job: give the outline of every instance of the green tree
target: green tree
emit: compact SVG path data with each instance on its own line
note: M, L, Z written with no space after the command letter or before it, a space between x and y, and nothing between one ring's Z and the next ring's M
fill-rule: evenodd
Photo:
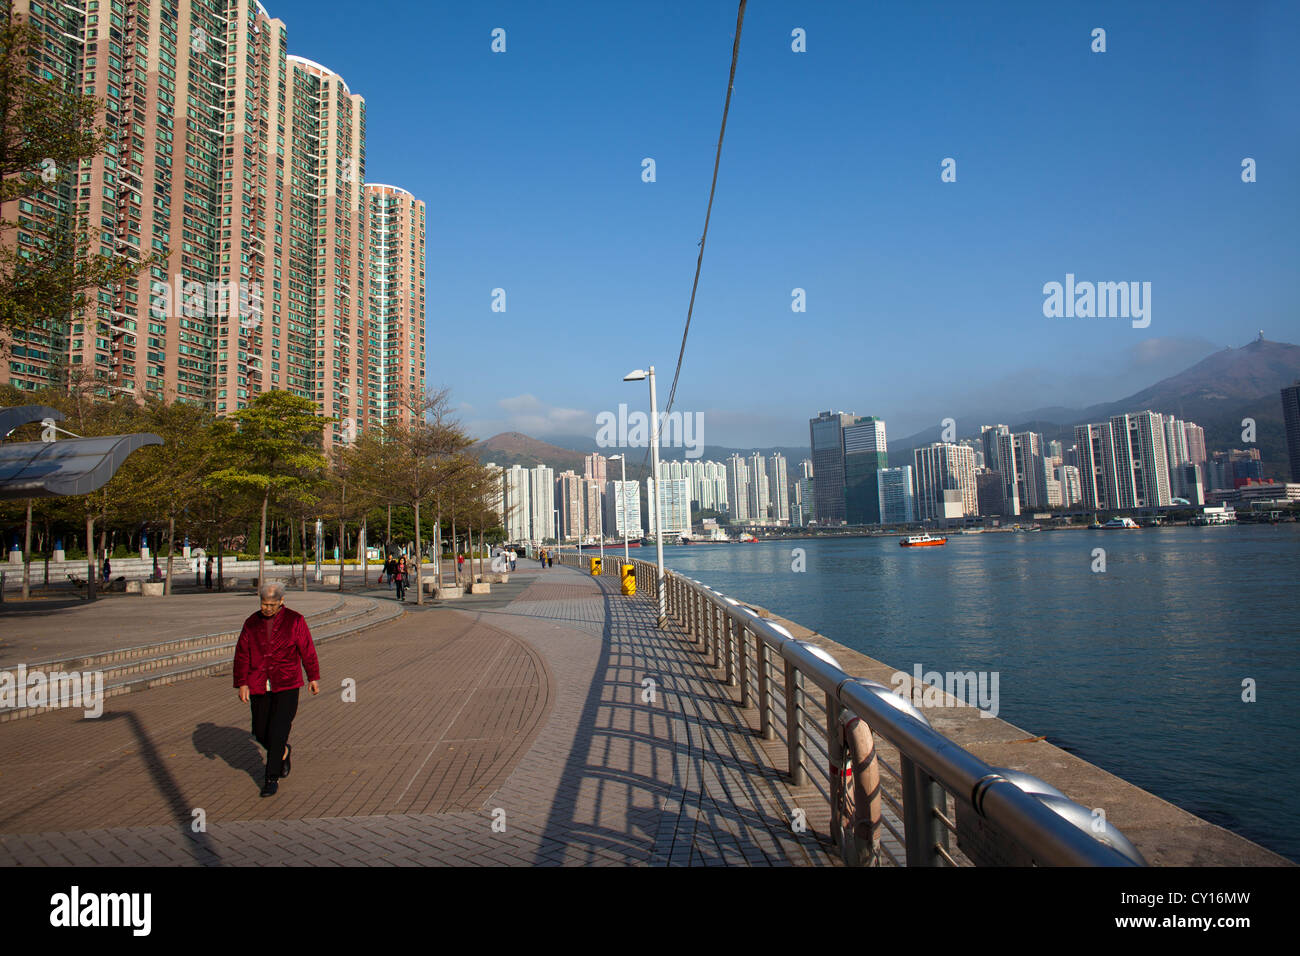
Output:
M448 393L445 389L429 394L409 408L409 424L365 433L358 442L354 455L354 473L374 501L385 501L412 509L415 528L415 584L417 604L423 604L422 563L421 507L435 500L440 486L446 483L455 455L473 442L450 416Z
M259 581L265 581L265 551L267 512L273 498L294 493L307 487L315 476L325 471L326 461L319 448L323 426L332 420L315 415L315 405L308 399L282 391L264 392L231 416L237 422L237 430L220 453L226 456L227 466L209 475L208 482L212 486L245 490L261 499L260 533L258 545Z
M166 526L168 537L166 588L169 595L173 585L175 538L178 521L184 532L198 530L201 524L197 511L199 500L205 494L204 479L217 470L220 459L222 430L215 428L211 413L201 407L182 402L168 404L156 399L149 399L144 408L142 429L163 437L164 445L147 447L128 458L118 473L127 481L132 500L129 508L141 521Z

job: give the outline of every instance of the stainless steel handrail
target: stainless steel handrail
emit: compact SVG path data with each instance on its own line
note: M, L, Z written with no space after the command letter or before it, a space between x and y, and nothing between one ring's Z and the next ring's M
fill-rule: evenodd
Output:
M900 779L907 865L953 865L947 843L954 824L947 814L947 793L961 801L1040 865L1144 866L1147 862L1123 833L1047 784L1027 774L991 766L930 727L923 713L884 684L855 678L842 670L830 654L813 644L795 639L786 629L739 602L678 573L666 571L665 586L669 617L684 629L716 666L727 668L723 681L732 685L739 670L742 707L750 703L748 634L754 634L760 738L775 738L775 703L771 685L778 657L783 666L788 770L793 786L806 784L807 732L803 718L808 681L825 693L827 714L849 710L898 750L901 767L887 769ZM644 575L654 587L654 565L635 559L639 586Z

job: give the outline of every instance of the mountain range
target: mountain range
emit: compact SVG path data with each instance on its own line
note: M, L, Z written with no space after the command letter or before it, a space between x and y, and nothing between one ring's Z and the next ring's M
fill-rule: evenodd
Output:
M1067 447L1071 446L1074 425L1103 422L1113 415L1147 410L1170 414L1205 428L1207 451L1251 447L1243 440L1244 418L1255 422L1255 437L1267 475L1289 479L1280 389L1300 381L1300 346L1260 338L1240 348L1228 348L1210 355L1189 368L1122 399L1078 409L1056 406L997 416L997 420L957 421L957 438L977 438L981 424L1008 424L1013 432L1033 431L1042 433L1046 441L1059 440ZM597 451L607 455L618 450L598 447L593 436L554 436L547 442L509 431L480 442L470 450L481 460L508 466L546 464L560 471L572 469L582 474L584 455ZM937 424L912 435L889 441L890 465L912 464L912 450L940 440L942 426ZM808 446L775 446L763 448L735 448L705 445L701 456L706 460L724 460L734 454L781 452L792 465L811 455ZM648 473L646 449L636 447L629 452L628 476L638 480ZM682 459L682 449L664 449L662 460Z

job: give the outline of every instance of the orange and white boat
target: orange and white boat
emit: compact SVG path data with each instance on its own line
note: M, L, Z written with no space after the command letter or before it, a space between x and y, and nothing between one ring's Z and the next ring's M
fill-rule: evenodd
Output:
M941 546L946 545L948 538L941 536L933 536L927 533L920 535L907 536L900 540L900 547L918 547Z

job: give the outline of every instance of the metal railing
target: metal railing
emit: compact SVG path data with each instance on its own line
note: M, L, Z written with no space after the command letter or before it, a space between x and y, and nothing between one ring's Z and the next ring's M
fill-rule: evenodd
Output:
M721 682L738 690L741 710L758 709L758 738L785 741L787 776L792 787L816 787L831 805L831 831L847 864L860 866L865 860L845 837L833 797L832 768L845 764L842 724L856 715L887 745L877 747L877 760L892 785L880 787L883 804L878 862L912 866L1001 865L1146 866L1146 861L1125 835L1099 815L1068 799L1061 791L1027 773L989 765L931 727L925 716L911 701L879 682L852 677L823 648L794 638L789 631L736 600L674 572L665 571L668 620L685 631L713 668L723 671ZM638 596L655 601L656 565L634 558ZM617 574L623 557L607 551L602 574ZM567 552L561 562L588 571L587 561Z

